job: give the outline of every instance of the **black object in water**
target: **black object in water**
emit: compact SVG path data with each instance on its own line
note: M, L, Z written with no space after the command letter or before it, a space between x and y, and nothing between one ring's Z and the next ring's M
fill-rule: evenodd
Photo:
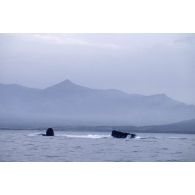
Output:
M54 132L53 128L48 128L46 132L46 134L41 134L44 136L54 136Z
M130 138L135 138L136 136L136 134L132 134L128 133L115 130L113 130L111 135L116 138L126 138L129 134Z

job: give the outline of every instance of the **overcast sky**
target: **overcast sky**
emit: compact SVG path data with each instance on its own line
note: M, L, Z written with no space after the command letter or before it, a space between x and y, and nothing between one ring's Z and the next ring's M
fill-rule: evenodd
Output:
M40 88L44 88L62 81L68 79L78 84L93 88L105 89L110 88L119 89L129 93L135 93L147 95L164 93L173 98L191 104L195 104L195 34L0 34L0 83L12 83L21 84L25 86Z

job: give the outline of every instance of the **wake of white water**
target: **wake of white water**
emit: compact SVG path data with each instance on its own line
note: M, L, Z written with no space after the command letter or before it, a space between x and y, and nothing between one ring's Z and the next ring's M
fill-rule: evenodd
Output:
M78 135L64 134L65 135L61 135L59 136L64 136L70 138L89 138L93 139L108 138L112 136L110 135L102 135L94 134L82 135Z
M76 134L68 133L70 134L64 133L66 134L62 133L55 133L55 136L53 137L59 137L74 138L78 138L93 139L111 138L114 138L110 135L112 134L88 134L84 133L86 134L82 133L84 134L78 133L80 134ZM143 137L137 136L133 139L158 139L155 137ZM32 133L27 135L30 136L43 136L41 135L45 133L44 132L42 133L38 132L36 133ZM127 139L131 138L129 137L125 138Z
M32 137L37 136L41 136L43 134L39 132L40 133L31 133L26 136L28 136Z
M97 139L108 138L112 138L111 134L91 134L81 133L77 134L71 133L61 133L57 132L59 133L55 133L55 137L61 137L72 138L76 138L93 139ZM137 135L134 139L138 140L141 139L148 139L146 140L155 139L159 139L159 137L157 136L139 136ZM27 135L29 136L43 136L41 135L45 133L46 132L41 133L39 132L35 132L37 133L31 133ZM177 136L173 137L168 137L168 139L187 139L184 137L179 137L181 136L176 137ZM129 137L128 137L125 139L129 139Z
M60 137L75 138L82 138L97 139L105 138L109 138L112 136L109 134L65 134L63 133L59 134L61 133L57 133L56 132L55 137ZM42 136L43 133L30 133L32 134L28 134L28 136Z

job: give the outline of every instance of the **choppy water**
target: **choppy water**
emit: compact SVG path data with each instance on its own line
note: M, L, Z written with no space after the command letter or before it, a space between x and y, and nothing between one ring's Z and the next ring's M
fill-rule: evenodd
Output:
M15 161L19 162L24 161L41 161L46 162L50 161L57 162L61 161L64 162L70 161L79 162L103 161L104 162L110 161L119 162L123 161L127 162L131 161L140 162L150 161L148 162L161 161L195 161L195 135L189 134L162 134L146 133L138 134L137 139L120 139L112 138L109 133L95 132L76 132L56 131L56 137L51 137L41 136L42 131L30 130L0 130L0 161Z

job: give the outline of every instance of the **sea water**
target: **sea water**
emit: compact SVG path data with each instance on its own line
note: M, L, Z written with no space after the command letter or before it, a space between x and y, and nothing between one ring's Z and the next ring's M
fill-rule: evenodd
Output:
M136 139L119 139L111 137L109 132L81 132L55 131L55 137L40 136L45 131L33 130L0 130L0 161L13 162L19 162L23 161L27 162L31 162L35 161L40 162L50 162L48 161L57 162L109 162L107 161L116 162L152 162L161 161L165 162L170 161L195 161L195 134L174 134L142 133L138 133Z

